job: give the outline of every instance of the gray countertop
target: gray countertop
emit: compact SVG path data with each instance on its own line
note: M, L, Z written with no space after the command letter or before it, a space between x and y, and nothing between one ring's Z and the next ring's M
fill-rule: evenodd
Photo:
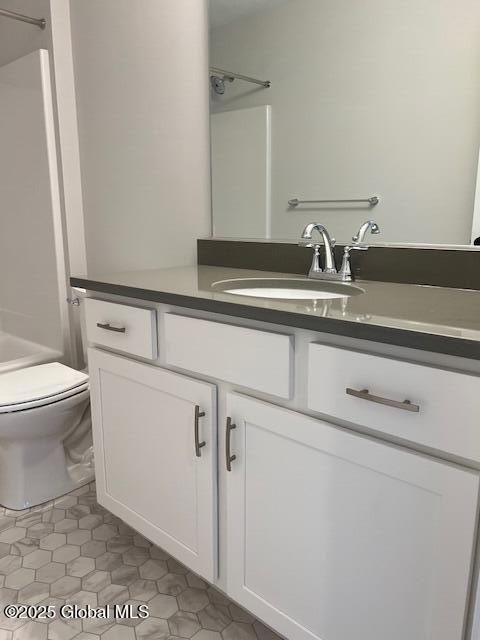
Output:
M310 301L261 299L212 291L211 284L219 280L244 277L301 277L297 275L198 265L198 266L138 271L88 277L71 277L71 284L88 290L192 308L290 326L470 358L480 359L480 291L405 284L359 281L354 283L364 290L363 294L341 299Z

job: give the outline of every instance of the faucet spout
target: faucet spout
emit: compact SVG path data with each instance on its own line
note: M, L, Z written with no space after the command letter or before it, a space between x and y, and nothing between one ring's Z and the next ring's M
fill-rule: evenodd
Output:
M313 232L316 231L321 235L325 250L325 256L324 273L328 273L333 274L337 273L333 251L334 242L325 226L319 223L309 223L304 229L302 233L302 238L308 240L312 239Z
M368 220L362 224L360 228L356 234L352 237L352 241L357 244L363 243L366 234L369 230L373 234L380 234L380 228L378 224L373 220Z

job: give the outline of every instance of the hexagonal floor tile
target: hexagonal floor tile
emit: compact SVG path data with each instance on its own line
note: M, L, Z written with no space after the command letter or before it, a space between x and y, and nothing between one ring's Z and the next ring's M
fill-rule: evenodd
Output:
M188 569L182 564L173 558L169 558L167 561L169 572L173 573L186 575L189 573L189 569Z
M38 569L43 566L49 563L51 560L52 552L45 550L37 549L23 558L23 566L27 568Z
M35 574L34 570L25 568L20 568L6 576L5 583L6 588L19 589L34 581Z
M82 589L93 592L97 593L103 589L111 583L111 574L105 571L95 570L87 576L83 578L82 583Z
M75 593L68 598L68 604L75 605L81 608L84 608L88 606L93 608L97 608L97 594L89 591L82 590Z
M180 594L183 590L187 588L187 583L184 576L177 574L173 574L169 573L157 581L157 586L159 593L163 593L169 595L176 596Z
M102 634L102 640L135 640L135 631L129 627L120 625L116 625L109 629L106 633Z
M70 532L78 528L77 520L65 518L54 525L54 532L66 533Z
M168 621L169 628L172 635L187 638L192 637L196 632L200 630L200 626L196 614L181 611L177 611Z
M115 553L123 553L129 550L133 545L133 535L118 535L108 540L107 545L107 551Z
M208 586L206 582L194 573L193 572L189 572L186 577L187 582L190 587L201 589L207 589Z
M53 554L52 558L54 562L61 562L66 563L76 558L80 555L80 547L75 545L69 545L67 544L55 550Z
M76 636L81 630L81 622L72 620L67 623L66 621L60 619L56 619L48 625L48 636L49 640L70 640Z
M124 565L119 567L111 572L111 577L112 583L128 586L134 582L139 579L139 573L137 567L128 565Z
M64 576L51 584L50 591L51 595L55 597L65 598L66 599L70 596L77 592L81 589L81 582L79 578L71 576Z
M22 561L21 556L7 555L0 559L0 574L7 575L21 567Z
M232 621L228 607L225 605L220 605L210 604L202 610L198 612L198 617L202 626L207 630L222 632Z
M6 604L13 604L17 602L17 592L16 590L3 587L4 588L0 588L0 601L4 607Z
M149 607L150 615L155 617L162 618L166 619L173 615L178 609L177 601L175 597L163 594L159 594L153 598L149 602Z
M133 547L122 554L123 562L130 565L139 566L145 563L150 557L148 550L144 548L140 547Z
M107 551L107 552L103 554L95 559L95 564L96 568L101 570L112 571L124 565L123 564L121 555Z
M37 604L49 596L49 586L48 584L35 581L27 585L18 591L18 601L23 604L32 605Z
M152 558L166 561L170 559L170 556L164 551L158 547L157 547L153 545L149 548L150 555Z
M94 570L95 566L95 562L92 558L84 557L79 557L69 562L66 566L66 573L71 576L81 578L85 576L89 573Z
M167 565L165 561L154 559L149 559L139 567L139 572L141 577L145 579L157 580L159 579L168 573Z
M155 618L152 617L141 622L136 628L136 635L138 640L144 640L169 638L169 628L166 620Z
M258 621L253 622L253 627L256 633L259 640L282 640L280 637L262 623Z
M78 527L81 529L93 529L98 526L102 524L102 517L98 515L94 515L90 514L81 518L78 522Z
M17 630L13 634L13 640L47 640L48 626L39 622L34 621L30 621Z
M22 516L17 517L15 520L15 526L20 527L28 528L32 526L41 522L42 520L42 513L36 512L30 512Z
M67 545L76 545L80 546L87 542L87 541L91 540L91 534L90 530L77 529L67 534Z
M128 589L121 585L110 584L98 593L98 602L99 606L102 606L112 604L122 604L131 598Z
M12 544L12 555L16 555L25 556L39 548L39 540L31 538L24 538Z
M118 532L116 527L112 525L108 524L103 524L97 527L92 530L92 535L93 539L98 540L106 541L118 535Z
M69 508L77 504L79 502L78 501L77 497L70 494L69 494L59 498L54 501L54 505L55 507L64 508Z
M57 619L45 624L35 621L25 623L17 620L1 621L0 640L4 640L3 630L9 640L100 640L144 640L158 638L173 640L192 637L196 640L281 640L277 635L225 596L97 503L94 485L89 485L35 509L16 512L0 509L0 600L2 604L20 602L27 604L53 604L58 607L65 603L94 607L109 604L130 604L135 607L148 603L150 617L146 619L100 620L69 621Z
M254 616L253 616L245 610L233 603L228 606L231 617L234 621L238 622L242 622L252 624L255 620Z
M8 517L4 516L0 516L0 531L4 532L3 531L14 526L15 524L15 519L13 518Z
M65 517L73 519L78 520L88 515L91 513L90 506L86 505L75 505L65 511Z
M5 543L10 544L19 540L26 537L26 528L20 527L12 527L7 529L0 533L0 541Z
M27 529L27 537L36 539L41 540L53 532L54 528L54 524L42 522L35 525Z
M92 540L85 543L81 546L80 551L81 555L87 557L96 558L100 556L106 552L106 544L102 541L96 541Z
M50 562L37 570L36 577L37 581L46 583L50 584L61 578L65 576L66 569L64 564L55 562Z
M66 544L66 538L65 534L59 533L51 533L40 540L40 548L43 549L52 551Z
M221 634L220 633L204 629L203 629L199 631L193 636L192 635L192 640L222 640Z
M257 637L252 625L236 622L232 622L222 633L223 640L257 640Z
M42 514L42 522L46 523L50 523L54 524L64 519L66 514L65 510L61 509L54 508L47 511Z
M208 605L210 601L205 590L189 587L178 596L178 601L180 609L182 610L196 613Z
M133 582L129 587L130 594L133 599L144 601L147 601L154 597L157 593L157 588L155 582L147 580L140 579Z

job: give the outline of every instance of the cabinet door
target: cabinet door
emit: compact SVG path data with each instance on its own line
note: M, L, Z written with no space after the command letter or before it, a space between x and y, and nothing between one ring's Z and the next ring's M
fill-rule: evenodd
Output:
M210 580L216 576L217 540L216 490L216 393L215 386L95 349L89 349L93 427L98 499L105 507L198 573Z
M479 475L399 448L394 448L312 418L232 393L228 398L228 415L236 426L230 433L231 456L236 456L227 475L227 525L228 591L231 596L291 640L462 640L470 581L470 574L477 507Z

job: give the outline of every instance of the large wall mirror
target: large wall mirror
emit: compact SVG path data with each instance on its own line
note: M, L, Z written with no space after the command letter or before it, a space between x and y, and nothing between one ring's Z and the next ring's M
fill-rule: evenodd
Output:
M470 245L480 233L480 204L474 215L480 136L480 2L469 0L210 0L210 76L213 212L213 228L215 237L285 239L295 241L306 223L313 220L324 223L339 242L349 240L361 222L372 217L379 223L382 233L375 242Z

